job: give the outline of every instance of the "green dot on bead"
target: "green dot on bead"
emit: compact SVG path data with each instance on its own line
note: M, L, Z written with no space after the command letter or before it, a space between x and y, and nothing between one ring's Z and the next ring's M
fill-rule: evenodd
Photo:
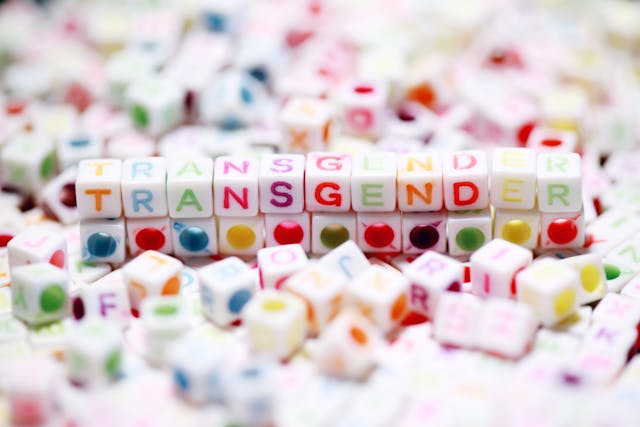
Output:
M455 239L458 246L462 249L466 251L472 251L477 249L481 247L484 243L485 237L481 230L477 228L473 227L465 227L458 231Z
M131 112L132 118L135 124L142 127L146 127L149 121L147 111L141 106L136 104L132 107Z
M121 360L121 353L119 350L115 350L108 356L105 362L105 366L104 366L108 376L113 377L117 376L120 370Z
M171 315L176 313L177 311L177 307L172 305L163 305L156 307L154 310L155 314L162 315Z
M347 241L350 238L348 229L344 226L340 224L329 224L323 228L320 234L320 239L323 245L328 248L332 249Z
M65 302L66 298L66 293L62 287L58 285L50 285L44 289L40 295L40 306L42 310L47 313L52 313L57 311L62 308Z
M42 162L40 168L40 174L41 178L45 179L50 177L53 174L55 166L55 159L53 154L49 154L51 155L46 156L44 160Z
M606 278L608 280L613 280L619 277L621 273L621 272L620 268L614 265L610 264L605 264L604 267Z

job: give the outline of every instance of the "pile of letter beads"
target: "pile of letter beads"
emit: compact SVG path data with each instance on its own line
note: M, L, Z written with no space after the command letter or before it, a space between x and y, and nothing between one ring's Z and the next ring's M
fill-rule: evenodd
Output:
M0 1L0 425L295 427L535 426L634 427L640 426L640 218L638 138L640 6L633 2L545 2L381 0L377 2L328 0L13 1Z

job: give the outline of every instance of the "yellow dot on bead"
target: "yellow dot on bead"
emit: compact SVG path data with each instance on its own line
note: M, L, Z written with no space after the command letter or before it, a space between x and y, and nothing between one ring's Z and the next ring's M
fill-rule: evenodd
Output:
M515 219L509 221L503 225L502 230L502 237L503 239L516 244L522 244L526 243L529 239L531 235L531 228L529 224L522 220Z
M286 306L285 302L281 300L268 300L264 302L263 302L262 306L264 310L271 311L279 311L283 310Z
M580 273L580 277L583 289L588 292L592 292L598 289L601 284L602 280L600 271L596 265L592 264L588 264L583 267Z
M240 225L235 225L229 228L226 234L227 241L233 248L242 250L251 248L254 244L256 239L256 235L254 231L248 225L238 224Z
M573 307L575 299L575 295L574 290L568 289L561 292L555 299L554 304L554 309L557 316L563 316L569 313Z

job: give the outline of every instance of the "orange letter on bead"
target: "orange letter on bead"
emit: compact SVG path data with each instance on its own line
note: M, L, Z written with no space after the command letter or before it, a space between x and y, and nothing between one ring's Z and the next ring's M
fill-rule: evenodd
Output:
M89 190L85 190L85 194L90 195L94 195L95 197L95 208L97 212L101 212L102 210L102 196L105 195L110 195L112 190L108 189L87 189Z

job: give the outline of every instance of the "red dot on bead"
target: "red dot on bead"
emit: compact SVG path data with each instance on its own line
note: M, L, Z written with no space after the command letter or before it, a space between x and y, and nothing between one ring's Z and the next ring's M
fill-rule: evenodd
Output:
M75 183L68 183L61 187L59 198L59 201L64 205L69 208L73 208L77 206L76 196Z
M135 239L136 243L138 247L144 250L157 250L161 249L164 245L166 240L164 234L160 230L153 228L144 228L137 233Z
M55 266L60 268L64 268L65 264L65 252L62 250L56 250L52 255L50 258L49 263Z
M294 221L283 221L276 226L274 230L274 237L276 241L280 244L294 244L302 242L304 235L304 231L301 225Z
M526 146L528 140L530 135L535 127L535 123L533 122L528 122L521 126L517 134L518 143L522 146Z
M6 247L9 242L14 236L15 235L5 234L0 234L0 247Z
M566 244L574 240L577 235L578 231L576 224L572 220L568 219L556 219L549 224L548 229L548 235L551 241L557 244Z
M364 239L367 244L372 247L377 248L382 248L389 245L393 241L395 234L393 228L386 224L382 223L376 223L371 225L365 230L364 235Z
M5 110L8 115L14 115L21 114L24 110L27 104L23 101L17 100L12 100L8 102L7 102L5 106Z
M562 145L562 140L555 138L546 138L548 139L544 139L541 141L541 145L548 147L556 147Z
M366 94L371 93L375 90L370 86L364 85L359 85L361 86L356 86L354 89L355 92L361 94Z

